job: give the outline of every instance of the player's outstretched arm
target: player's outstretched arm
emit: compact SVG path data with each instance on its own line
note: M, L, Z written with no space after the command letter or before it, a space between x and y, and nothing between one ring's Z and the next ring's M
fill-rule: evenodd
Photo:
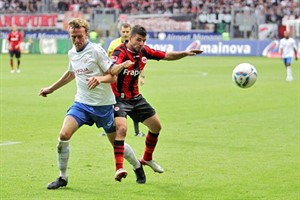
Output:
M193 50L182 51L178 51L166 52L166 58L165 56L164 60L177 60L183 58L187 56L193 56L199 54L200 54L204 51L196 49L191 49Z
M40 96L47 97L47 95L52 93L56 90L65 85L71 81L75 78L75 74L74 73L70 71L66 71L63 75L62 77L49 87L43 88L40 90L39 95Z

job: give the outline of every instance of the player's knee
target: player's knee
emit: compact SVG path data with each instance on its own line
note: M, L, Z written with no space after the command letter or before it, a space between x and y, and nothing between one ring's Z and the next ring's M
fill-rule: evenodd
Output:
M59 140L65 141L69 140L71 138L71 134L65 131L61 131L60 134L59 138L61 139Z
M117 127L117 134L124 136L126 136L127 128L125 125L120 125L118 126Z
M157 132L160 132L162 128L161 123L159 126L159 131Z
M162 127L160 123L157 124L153 127L152 128L150 131L153 133L159 133L161 131Z

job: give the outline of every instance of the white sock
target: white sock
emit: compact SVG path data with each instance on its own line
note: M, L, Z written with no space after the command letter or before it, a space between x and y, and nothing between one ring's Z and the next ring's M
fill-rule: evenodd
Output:
M140 167L141 165L138 159L137 159L135 154L133 150L129 144L125 143L124 144L124 158L132 165L133 169L136 169Z
M60 171L60 176L66 180L67 178L67 167L69 156L69 141L61 141L59 138L57 147L58 157L58 167Z
M291 66L287 66L286 71L287 69L287 77L291 77L292 79L292 71Z

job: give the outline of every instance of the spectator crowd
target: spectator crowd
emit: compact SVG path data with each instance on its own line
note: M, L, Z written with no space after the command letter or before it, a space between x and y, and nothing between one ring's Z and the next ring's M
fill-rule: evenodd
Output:
M294 15L297 19L300 15L300 11L299 0L0 0L0 13L5 13L9 14L14 13L39 13L43 12L54 13L62 13L66 11L79 11L86 14L90 13L92 8L109 8L118 9L120 14L130 14L134 15L143 14L153 14L194 15L216 13L221 13L226 14L230 13L233 8L251 8L255 10L255 14L259 20L259 23L275 23L280 24L283 16L290 15Z

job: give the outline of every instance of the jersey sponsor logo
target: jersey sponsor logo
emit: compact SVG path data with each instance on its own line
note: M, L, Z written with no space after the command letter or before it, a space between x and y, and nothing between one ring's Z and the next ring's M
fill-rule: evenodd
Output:
M19 41L19 37L17 36L15 37L13 37L9 40L14 41Z
M80 68L82 69L78 69L74 71L76 75L83 74L85 74L89 72L88 68Z
M126 68L125 70L124 68L123 75L130 75L136 77L134 76L139 76L140 72L139 70L129 70Z

